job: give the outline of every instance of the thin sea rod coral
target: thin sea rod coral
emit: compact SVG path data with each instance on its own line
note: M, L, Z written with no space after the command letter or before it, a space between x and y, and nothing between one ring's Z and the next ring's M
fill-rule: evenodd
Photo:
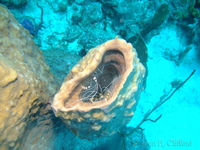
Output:
M147 121L155 122L161 118L162 116L163 115L159 115L155 120L150 119L149 117L155 110L161 106L173 96L187 81L192 77L196 70L193 70L191 74L182 82L180 80L176 80L171 82L172 87L168 93L166 94L168 95L164 95L160 97L160 101L157 102L152 109L149 109L140 122L132 131L133 132L126 133L122 133L126 135L124 136L129 136L135 132L135 131L141 129L139 130L144 130L141 127L142 124ZM172 90L173 89L175 90Z

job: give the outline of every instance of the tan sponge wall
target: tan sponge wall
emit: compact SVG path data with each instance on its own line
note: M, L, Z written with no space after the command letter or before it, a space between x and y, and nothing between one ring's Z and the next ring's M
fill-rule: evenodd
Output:
M20 143L20 139L25 131L27 124L35 118L37 113L40 108L39 105L48 103L48 102L55 91L55 86L53 86L53 77L48 67L45 62L41 52L36 45L33 40L33 38L28 31L21 26L14 17L12 13L4 6L0 4L0 149L17 149Z
M56 115L59 116L69 129L81 138L91 140L97 137L106 136L110 136L117 133L119 129L127 124L131 120L139 100L139 96L144 87L143 86L143 79L145 75L145 69L137 57L137 53L130 43L128 43L124 40L117 37L114 39L106 42L90 50L86 56L84 57L75 65L67 76L60 89L56 94L53 101L52 106ZM104 94L101 90L105 87L101 84L107 82L106 76L110 68L106 70L105 68L99 68L100 64L104 64L103 66L113 62L120 64L118 70L120 74L116 80L109 81L109 85L113 85L110 89L106 86L108 93ZM79 94L83 91L87 94L84 99L90 99L92 95L96 95L93 93L99 93L103 95L100 100L95 101L85 102ZM106 55L108 51L111 56ZM91 82L96 79L95 83ZM108 76L112 76L111 72ZM86 79L87 84L84 84ZM84 91L86 88L88 91Z

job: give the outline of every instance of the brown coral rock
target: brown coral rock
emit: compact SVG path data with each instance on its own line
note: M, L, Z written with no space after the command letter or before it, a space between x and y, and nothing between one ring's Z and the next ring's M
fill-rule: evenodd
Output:
M39 110L39 106L44 105L49 101L55 90L53 84L53 78L49 70L49 68L45 63L44 59L41 52L38 48L34 42L32 37L27 30L22 27L17 21L12 14L7 8L0 4L0 149L17 149L20 144L20 139L23 135L26 127L29 122L33 120Z
M62 118L63 122L76 134L81 138L92 139L101 136L108 136L117 132L117 130L128 123L133 115L142 88L141 84L145 73L145 69L137 57L136 50L132 46L132 45L121 39L115 38L89 51L87 55L75 65L67 76L59 91L55 96L52 105L56 115Z

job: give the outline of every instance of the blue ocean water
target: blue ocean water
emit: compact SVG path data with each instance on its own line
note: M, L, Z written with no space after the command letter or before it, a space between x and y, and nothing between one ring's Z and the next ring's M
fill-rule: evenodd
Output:
M81 139L68 130L59 118L56 118L53 113L50 115L54 123L53 128L44 129L37 126L40 124L40 119L32 123L33 128L26 134L27 138L23 140L21 149L39 149L58 150L62 149L71 150L121 150L146 149L159 150L163 149L170 150L182 150L187 149L196 150L200 149L199 137L200 133L200 120L199 116L200 112L200 91L199 87L200 79L200 73L199 69L200 61L200 49L199 45L200 37L200 0L159 0L155 1L141 0L58 0L27 1L23 0L18 2L1 0L0 2L8 7L17 19L33 36L34 40L43 52L46 61L60 85L70 70L90 49L118 36L131 43L137 50L138 56L143 64L147 69L146 80L146 86L141 94L139 103L134 116L127 126L127 130L137 127L148 111L154 109L155 105L169 97L166 102L153 111L141 125L140 130L146 139L140 143L141 148L138 145L139 141L133 137L129 138L125 137L120 134L115 137L94 139L93 141ZM37 137L37 132L43 132L43 136L33 142ZM196 70L192 76L182 85L183 81L188 78L194 70ZM170 98L169 96L175 90L175 92ZM139 40L141 45L137 45ZM141 50L136 48L141 46Z

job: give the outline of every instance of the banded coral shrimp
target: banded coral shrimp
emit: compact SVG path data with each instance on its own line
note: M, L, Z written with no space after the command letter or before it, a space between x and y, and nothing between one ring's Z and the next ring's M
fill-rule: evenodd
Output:
M72 103L79 101L81 101L87 103L93 103L99 101L107 101L109 97L112 93L112 91L115 85L120 79L122 76L119 72L116 66L120 67L119 66L119 64L117 62L113 61L109 61L104 64L100 65L93 73L82 82L79 84L77 89L79 89L77 93L75 89L74 92L71 92L72 95L79 95L75 98L78 98L70 102L71 104L67 104L67 107L70 107L70 105L74 105Z

